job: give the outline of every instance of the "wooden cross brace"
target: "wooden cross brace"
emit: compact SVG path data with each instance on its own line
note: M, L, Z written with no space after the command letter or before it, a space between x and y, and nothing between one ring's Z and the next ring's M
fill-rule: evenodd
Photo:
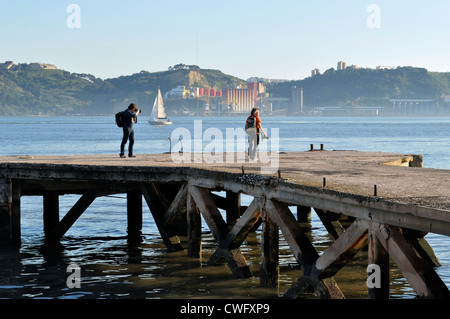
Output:
M219 246L209 259L208 264L212 265L217 263L221 257L224 257L230 269L236 278L247 278L253 276L245 258L242 254L239 248L248 234L260 217L260 200L255 198L238 221L230 231L228 227L217 207L209 190L202 188L193 186L189 186L189 192L213 235L218 242Z

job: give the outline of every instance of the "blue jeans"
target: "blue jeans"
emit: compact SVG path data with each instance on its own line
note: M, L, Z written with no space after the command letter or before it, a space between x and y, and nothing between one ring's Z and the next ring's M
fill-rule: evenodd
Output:
M125 146L129 139L129 146L128 153L129 155L133 155L134 137L134 129L131 127L123 127L123 137L121 145L120 154L121 156L125 154Z

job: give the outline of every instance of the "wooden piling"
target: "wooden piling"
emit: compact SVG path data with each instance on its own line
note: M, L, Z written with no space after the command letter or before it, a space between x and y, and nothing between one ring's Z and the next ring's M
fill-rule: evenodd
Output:
M19 180L12 180L12 191L11 214L11 235L12 245L15 247L20 247L21 243L21 188Z
M201 258L202 252L201 221L201 217L197 207L190 193L188 193L186 201L187 211L188 235L188 256L194 258Z
M268 213L263 213L263 225L261 239L261 243L262 257L260 269L260 283L261 287L272 288L277 288L279 284L279 229L276 223L275 224L267 214Z
M53 231L58 224L60 220L59 213L60 213L59 202L59 196L58 192L54 191L48 191L43 193L43 214L44 234L47 236Z
M12 183L11 179L0 178L0 245L7 246L11 245L11 239L12 234L11 229L12 202Z
M142 192L137 189L127 192L127 215L128 229L127 227L128 237L129 241L134 242L140 242L142 233L143 212L142 207Z
M234 223L240 217L241 213L241 196L239 193L235 193L231 191L226 191L226 209L227 223Z
M369 297L372 299L389 299L390 283L390 259L389 255L372 229L373 228L369 228L368 262L368 266L375 265L380 272L379 274L374 274L380 278L376 278L380 282L368 284Z

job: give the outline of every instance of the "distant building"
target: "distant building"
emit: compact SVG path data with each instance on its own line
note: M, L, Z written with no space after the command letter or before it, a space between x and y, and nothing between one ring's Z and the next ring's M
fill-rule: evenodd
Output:
M166 93L166 98L186 98L190 93L186 88L185 86L178 86L175 88Z
M291 94L292 93L291 97L292 107L299 110L301 112L303 112L303 88L297 88L295 85L294 87L293 85Z
M359 69L359 66L353 64L349 66L346 68L353 69Z
M214 89L196 88L195 93L196 91L196 96L201 97L199 96L216 97L222 97L222 91Z
M55 70L58 68L55 65L42 63L30 63L29 66L30 68L35 69Z
M313 77L317 75L320 75L321 73L320 69L316 68L315 69L311 71L311 76Z
M253 83L248 83L248 89L240 88L235 88L227 89L223 91L223 96L224 102L226 102L232 112L237 113L249 113L252 109L252 108L256 107L257 103L258 94L263 94L265 90L264 86L260 85L256 82L251 82Z
M385 70L387 69L392 70L390 69L395 69L395 67L391 66L377 66L376 69L379 70Z
M14 66L14 65L13 61L6 61L5 63L1 64L0 65L0 69L7 70L8 70Z
M339 61L337 64L337 70L343 70L347 68L347 63L343 61Z

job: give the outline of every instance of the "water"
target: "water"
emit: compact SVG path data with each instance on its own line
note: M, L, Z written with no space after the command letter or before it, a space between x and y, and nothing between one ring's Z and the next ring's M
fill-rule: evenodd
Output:
M137 245L128 243L126 236L126 201L124 195L97 199L61 240L60 250L56 253L43 249L42 197L22 197L22 245L19 251L8 251L0 253L0 298L44 299L48 298L71 299L96 298L114 299L136 298L277 298L302 274L283 239L280 244L280 289L264 289L259 287L259 271L260 251L254 244L260 241L260 232L252 233L241 248L255 277L247 279L234 279L229 271L223 266L206 267L206 262L217 245L207 228L203 226L203 254L200 260L186 257L186 252L166 253L155 224L144 201L143 242ZM310 144L325 144L326 150L354 150L420 154L424 156L424 167L450 170L450 118L298 118L263 118L263 125L268 130L278 128L280 137L280 151L307 151ZM0 143L0 155L45 155L118 154L122 131L115 127L113 117L0 117L1 138ZM137 154L169 152L169 138L176 127L185 127L194 133L193 118L173 118L175 125L155 128L147 124L145 115L137 125L135 150ZM367 298L367 292L364 280L367 263L365 252L361 252L334 277L347 298ZM443 265L436 270L445 283L450 287L450 238L429 233L427 239ZM391 298L415 298L415 293L393 264L391 272ZM316 248L322 252L332 241L317 217L313 212L309 236L313 237ZM220 128L225 136L225 129L243 127L243 119L234 117L226 118L202 117L204 130L211 127ZM66 284L67 266L74 263L82 268L81 289L69 289ZM79 197L72 195L59 198L61 215L68 211ZM244 205L252 199L243 196ZM186 248L185 238L181 238Z

